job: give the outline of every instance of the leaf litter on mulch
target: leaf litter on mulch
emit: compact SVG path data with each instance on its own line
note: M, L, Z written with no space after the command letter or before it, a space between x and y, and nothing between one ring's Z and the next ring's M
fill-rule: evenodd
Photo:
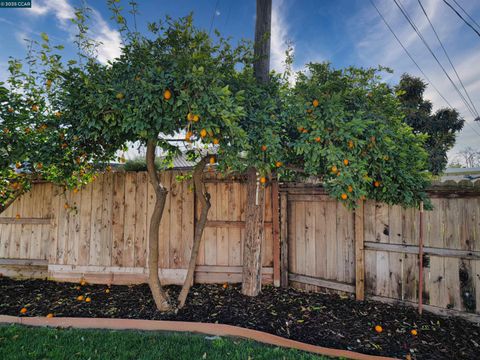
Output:
M455 317L444 318L425 312L421 317L414 308L371 301L356 301L349 297L327 294L309 293L293 289L283 289L266 286L258 297L248 297L241 294L239 285L230 285L225 288L220 285L196 285L192 287L185 307L176 313L162 313L157 311L147 285L124 286L84 285L38 280L15 280L0 277L0 314L19 316L21 308L27 307L26 316L45 316L51 312L56 317L99 317L188 321L230 324L271 333L279 336L321 346L350 350L369 354L416 359L480 359L480 325ZM172 298L177 298L179 286L168 286L167 290ZM90 303L76 300L79 295L92 298ZM383 330L380 334L374 330L376 325L382 326ZM417 329L418 335L411 335L411 329Z

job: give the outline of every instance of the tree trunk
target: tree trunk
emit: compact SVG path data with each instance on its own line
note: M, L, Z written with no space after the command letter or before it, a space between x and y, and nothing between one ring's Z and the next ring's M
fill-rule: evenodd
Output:
M250 296L257 296L261 290L262 251L264 220L265 196L264 188L258 182L255 167L248 170L247 192L248 191L246 211L246 226L243 253L243 273L242 294ZM272 0L257 0L256 5L255 44L254 51L255 55L254 72L256 80L263 84L269 81L271 18Z
M166 199L168 192L166 188L161 183L155 165L155 160L156 140L148 140L147 145L146 159L148 175L156 195L156 200L154 210L151 217L148 240L148 250L149 284L157 309L161 311L167 311L171 309L169 304L168 297L161 285L158 273L159 267L159 228L165 205Z
M210 194L206 191L204 183L202 179L205 166L207 161L205 156L195 167L193 175L194 188L196 197L200 200L201 206L201 214L199 219L195 226L195 231L191 255L187 275L178 299L179 303L178 307L179 309L183 307L194 279L194 273L202 236L207 220L208 213L211 206L210 201Z
M242 294L249 296L257 296L261 290L262 251L262 247L264 231L265 188L258 183L256 168L249 168L247 175L247 197L246 220L246 224L243 255L243 271Z

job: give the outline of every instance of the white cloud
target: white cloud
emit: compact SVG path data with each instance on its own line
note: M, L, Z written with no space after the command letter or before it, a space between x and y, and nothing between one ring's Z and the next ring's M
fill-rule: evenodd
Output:
M98 49L98 60L103 63L113 59L120 55L121 37L118 31L111 28L109 24L104 20L100 13L89 5L92 10L91 14L90 35L93 40L101 43ZM76 33L75 25L69 21L75 17L75 10L68 0L37 0L32 3L32 8L28 9L28 14L32 16L47 16L51 14L57 19L59 27L63 30L69 33L71 41Z
M473 123L472 116L454 88L412 28L404 18L394 2L374 0L386 19L397 35L432 82L453 107L457 108L468 123L457 138L457 143L450 153L450 159L456 153L467 146L477 147L480 142L480 123ZM463 24L443 2L435 0L422 0L423 5L439 36L447 50L465 86L478 110L480 109L480 43L474 41L475 34ZM380 64L390 67L395 70L394 79L395 82L402 73L407 72L424 78L394 38L373 7L369 5L360 13L350 19L349 24L349 32L353 34L356 54L363 66L373 66ZM453 80L457 82L454 74L426 18L416 0L400 0L418 28ZM431 84L427 89L425 96L433 102L435 110L448 105L437 93ZM480 7L478 2L468 2L465 6L469 13Z
M270 64L272 69L278 72L282 72L284 70L286 54L288 43L291 39L288 38L289 30L289 25L285 17L285 4L283 0L273 1L272 11L271 32L271 53Z

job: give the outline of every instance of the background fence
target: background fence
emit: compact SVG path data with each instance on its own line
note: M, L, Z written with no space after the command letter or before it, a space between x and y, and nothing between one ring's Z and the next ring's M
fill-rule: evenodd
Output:
M418 299L419 211L365 200L354 213L325 194L321 187L304 184L286 184L281 186L278 196L278 184L266 187L265 240L263 246L263 279L265 283L280 282L308 290L337 291L388 301L403 301L414 305ZM36 184L33 190L19 199L0 216L0 274L47 277L58 280L76 281L84 277L89 282L112 283L137 283L146 281L147 232L154 203L154 193L145 172L115 172L103 174L81 191L64 193L49 183ZM424 212L424 302L428 310L446 312L442 309L456 310L477 318L480 313L480 181L474 186L470 183L452 187L444 186L432 188L431 193L434 210ZM200 249L195 278L196 282L241 282L242 242L245 224L246 186L241 179L222 179L212 173L206 173L206 181L212 204ZM183 173L169 170L162 176L169 193L160 229L160 275L165 283L181 283L185 276L193 240L195 214L200 214L190 180L179 182L175 179Z

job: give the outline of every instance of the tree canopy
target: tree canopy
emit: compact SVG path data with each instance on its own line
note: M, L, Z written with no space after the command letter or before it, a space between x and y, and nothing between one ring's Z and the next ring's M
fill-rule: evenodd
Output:
M400 82L397 88L398 97L401 103L401 108L405 115L404 121L413 128L414 133L423 133L429 135L425 143L425 148L429 154L428 165L429 171L436 175L442 172L446 166L448 161L447 152L455 145L456 134L464 127L464 120L460 115L456 109L446 108L442 108L434 112L432 103L428 100L424 100L424 95L427 85L422 79L404 73L401 78Z

